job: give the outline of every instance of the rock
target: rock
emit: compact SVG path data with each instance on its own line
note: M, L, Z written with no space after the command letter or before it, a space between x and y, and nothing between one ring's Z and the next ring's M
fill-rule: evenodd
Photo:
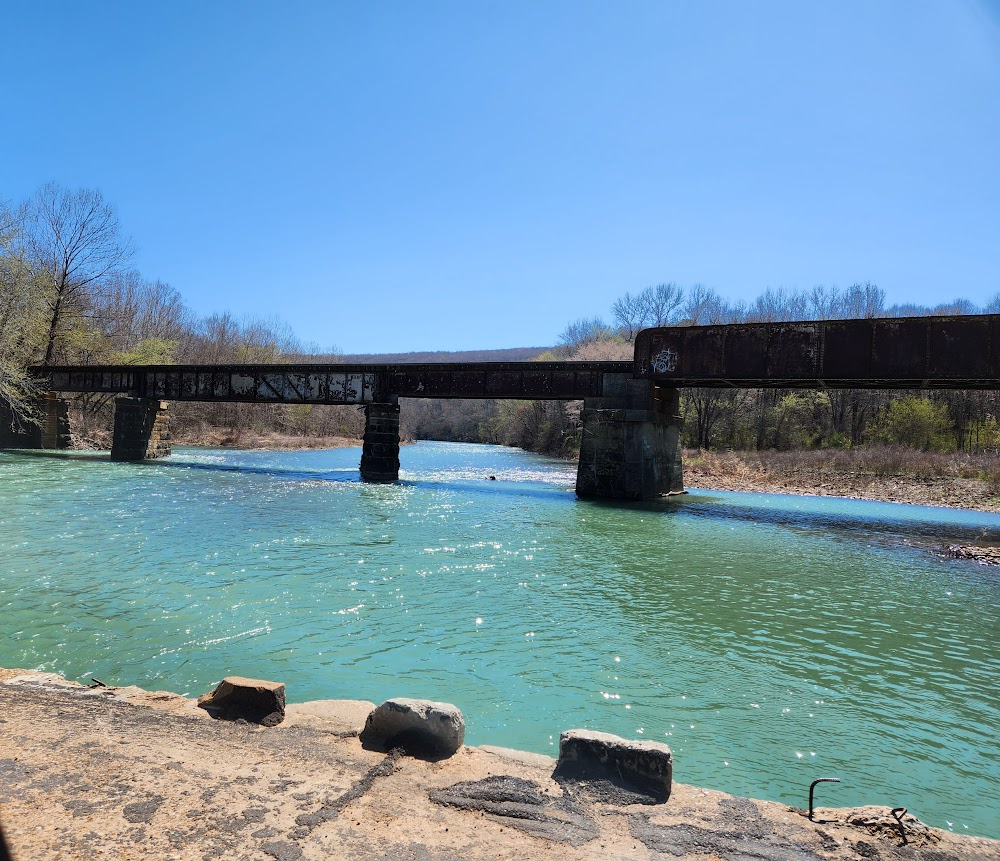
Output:
M1000 546L955 545L952 545L948 548L950 555L959 558L972 559L984 565L1000 565Z
M210 693L202 695L198 700L198 706L206 710L215 718L226 720L242 720L270 727L281 723L285 714L285 687L283 683L234 676L227 677Z
M362 743L365 747L385 751L400 747L408 754L428 759L443 759L456 753L463 745L465 728L463 716L458 708L452 704L405 698L394 698L386 701L370 713L360 737Z
M561 734L558 761L553 777L561 781L578 781L601 784L602 794L621 795L615 792L607 793L608 786L624 790L626 796L637 795L627 800L663 803L669 798L672 784L672 755L668 746L659 742L627 740L610 734L583 730L571 730Z

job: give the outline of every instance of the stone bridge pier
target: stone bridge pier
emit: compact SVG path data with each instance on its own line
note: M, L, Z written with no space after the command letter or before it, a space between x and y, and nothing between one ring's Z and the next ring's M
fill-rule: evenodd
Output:
M397 398L393 398L391 402L370 402L365 406L366 421L360 465L361 480L368 482L392 482L398 480L399 472L399 446L400 409Z
M646 500L666 494L683 492L682 467L679 436L683 423L679 413L678 389L661 386L623 373L603 375L602 397L585 399L582 414L582 435L576 485L577 496L586 499Z
M70 432L67 401L58 397L56 393L50 393L38 400L36 406L41 415L40 424L36 425L19 419L6 402L0 401L0 449L67 449L70 445Z
M171 453L168 404L158 399L134 397L118 397L115 401L114 423L111 459L118 461L139 461L166 456Z

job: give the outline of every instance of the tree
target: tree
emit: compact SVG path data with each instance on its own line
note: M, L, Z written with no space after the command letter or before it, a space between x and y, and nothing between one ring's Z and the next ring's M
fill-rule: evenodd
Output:
M954 442L951 437L953 428L946 405L919 396L907 396L891 402L880 411L873 422L872 435L878 441L890 444L899 444L919 449L945 451L954 449Z
M45 340L44 363L52 363L68 315L73 311L82 312L95 289L107 278L121 269L132 254L131 244L123 237L114 209L97 190L83 189L71 191L52 182L40 188L24 208L24 247L28 262L38 275L38 282L48 308L47 333Z
M628 292L614 302L611 309L613 317L621 333L630 341L634 340L635 335L644 325L645 310L641 295L634 295Z
M612 329L603 319L595 317L593 318L581 318L569 324L560 336L559 343L565 352L571 352L584 344L615 337Z
M710 325L733 322L735 318L734 311L728 304L714 289L708 287L698 282L688 289L686 301L683 306L683 314L686 322L692 325Z
M26 370L30 357L38 342L43 326L43 309L39 302L31 268L25 260L21 243L22 233L18 218L9 205L0 199L0 400L7 404L16 418L29 421L37 419L35 404L39 391Z

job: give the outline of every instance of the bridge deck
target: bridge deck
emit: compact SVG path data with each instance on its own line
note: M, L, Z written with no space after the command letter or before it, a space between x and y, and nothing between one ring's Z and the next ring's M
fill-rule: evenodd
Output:
M641 331L636 338L635 376L671 386L766 388L904 388L1000 389L1000 314L943 317L887 318L654 328Z
M135 396L180 401L226 401L275 403L354 404L387 401L394 397L433 398L479 398L573 400L600 396L604 373L632 373L633 362L566 362L437 363L417 364L326 364L114 366L64 366L32 369L39 376L47 380L50 390L63 392L128 393Z

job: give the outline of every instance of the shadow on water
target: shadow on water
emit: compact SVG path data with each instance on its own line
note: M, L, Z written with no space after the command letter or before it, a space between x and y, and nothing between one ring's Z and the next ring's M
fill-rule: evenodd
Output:
M451 478L400 479L394 482L362 482L358 468L337 468L329 470L306 470L281 467L183 460L155 459L157 460L121 462L121 466L130 466L148 470L175 469L235 474L258 475L289 480L358 484L367 488L388 487L421 488L435 487L448 489L457 492L523 498L528 497L551 498L553 494L572 498L570 489L557 484L520 480L475 480L458 476ZM25 450L9 450L5 453L32 458L63 460L81 464L106 465L111 462L108 452L73 452L29 449Z
M967 520L970 515L989 522L973 525L952 520L957 516L949 509L843 498L696 490L689 493L645 501L579 500L579 504L622 512L632 511L680 517L772 525L815 532L824 532L921 546L938 545L942 543L977 543L1000 544L1000 516L964 510L959 516ZM441 478L403 479L386 485L410 488L442 487L460 493L517 498L563 498L567 501L577 501L570 488L559 484L526 480L479 480L447 475ZM128 464L146 469L176 469L266 476L291 480L363 484L357 469L308 470L241 464L162 459ZM64 460L85 464L108 464L110 455L102 452L86 453L43 450L15 450L7 452L18 456Z
M960 514L949 509L833 497L808 497L780 494L753 494L730 492L721 494L699 491L693 493L640 502L586 501L587 505L602 508L660 514L666 516L772 525L813 532L825 532L887 540L897 543L921 545L962 542L1000 544L1000 516L963 510ZM959 516L966 520L971 516L994 521L973 525L955 522ZM848 507L851 511L837 510Z
M213 472L251 474L293 479L360 483L360 475L355 471L309 471L270 467L260 467L242 464L211 463L158 459L147 461L136 461L120 462L124 466L130 466L153 470L168 469L199 470ZM14 450L7 453L30 457L69 460L81 464L107 465L110 461L110 454L102 452L82 453L32 450Z

